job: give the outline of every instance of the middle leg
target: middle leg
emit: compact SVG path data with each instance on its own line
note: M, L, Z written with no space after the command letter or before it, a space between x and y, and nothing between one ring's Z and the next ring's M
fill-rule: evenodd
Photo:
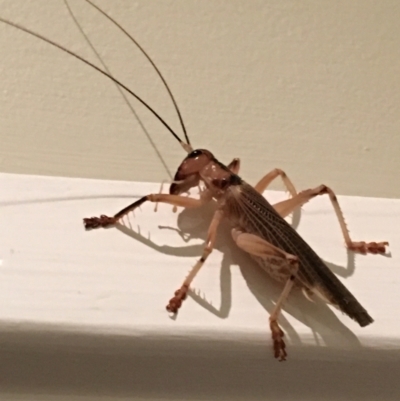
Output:
M259 193L263 193L273 180L280 176L284 184L291 195L293 197L297 195L297 192L293 184L284 171L280 169L276 168L275 169L271 171L263 177L261 179L254 187Z
M213 218L209 227L206 242L201 256L189 273L180 288L174 293L174 297L170 299L169 303L166 307L167 311L173 314L176 314L181 306L182 302L186 299L189 288L191 283L201 268L212 251L214 247L218 227L223 217L222 211L218 210L214 213Z

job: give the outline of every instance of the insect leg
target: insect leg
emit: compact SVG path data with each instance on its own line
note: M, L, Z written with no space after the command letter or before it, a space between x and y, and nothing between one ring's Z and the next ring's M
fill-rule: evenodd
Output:
M180 288L174 293L174 297L170 299L170 300L166 308L170 313L176 314L181 306L182 302L186 299L189 288L191 283L201 268L204 264L207 258L212 251L216 240L217 229L223 217L223 211L217 210L214 215L209 227L207 237L203 251L201 256L189 273Z
M204 191L199 199L191 198L178 195L162 194L149 194L139 199L123 209L111 217L104 215L98 217L84 218L83 221L86 229L93 229L101 227L107 227L115 224L123 217L140 206L147 201L164 203L187 208L194 208L199 207L211 200L211 196L208 191Z
M279 358L280 361L285 360L287 355L285 342L283 341L284 333L278 323L278 318L284 302L287 298L293 286L298 269L298 257L287 253L281 249L273 245L261 238L253 234L244 233L236 229L232 229L232 235L234 240L239 247L252 255L262 258L269 263L271 270L271 275L276 277L279 276L286 280L284 288L269 318L275 358Z
M234 158L227 166L230 170L232 173L237 174L239 173L240 165L240 159L238 158Z
M297 192L293 184L284 171L276 168L264 176L254 187L255 188L257 192L262 193L268 186L271 182L279 176L280 176L284 184L291 195L293 197L297 195Z
M281 361L286 360L287 355L285 342L283 341L284 334L282 330L279 325L277 320L281 311L283 304L287 298L294 284L295 275L291 275L286 282L283 290L271 314L269 319L270 323L270 327L272 335L274 352L274 357L279 359ZM296 270L297 272L297 265Z
M330 188L324 185L321 185L313 189L309 189L301 192L296 196L290 199L278 203L274 205L275 210L283 217L287 216L289 214L295 209L301 206L316 196L327 194L329 197L337 217L345 242L347 248L353 251L365 254L366 253L371 253L375 254L380 253L385 253L388 242L385 241L381 242L369 242L369 243L362 241L356 242L351 239L348 228L347 228L343 214L335 194Z

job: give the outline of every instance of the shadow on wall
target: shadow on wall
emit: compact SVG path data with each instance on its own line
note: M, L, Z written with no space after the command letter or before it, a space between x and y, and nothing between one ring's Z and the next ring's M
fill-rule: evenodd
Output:
M244 252L238 248L231 237L229 223L223 222L219 228L215 248L223 254L220 275L221 302L219 308L217 308L192 291L188 295L213 314L221 318L228 318L232 302L231 279L231 266L238 265L249 289L266 311L265 325L266 341L269 345L270 332L268 325L268 317L283 288L282 283L277 283L266 273ZM359 340L336 316L328 306L317 298L312 302L306 299L301 291L294 289L284 306L284 310L310 328L317 344L321 341L322 345L351 349L361 347ZM188 242L192 239L205 239L210 221L215 208L213 204L207 204L199 210L183 210L178 217L178 232L184 241ZM172 247L165 245L158 245L125 225L118 225L118 229L127 235L159 252L180 257L200 257L204 245L189 245L181 247ZM281 314L279 321L285 332L290 345L301 345L301 339L287 320ZM353 254L348 251L348 267L343 267L326 263L333 272L348 276L354 273L355 267ZM292 223L295 229L300 221L300 211L293 216ZM160 229L171 229L161 225ZM196 286L195 280L192 286Z

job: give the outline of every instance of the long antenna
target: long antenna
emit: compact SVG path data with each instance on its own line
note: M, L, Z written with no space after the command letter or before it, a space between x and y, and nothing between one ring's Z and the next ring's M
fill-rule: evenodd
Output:
M20 30L46 42L81 61L99 72L105 76L125 90L134 97L152 113L167 129L181 145L186 151L190 151L191 147L180 139L179 137L160 115L148 104L140 97L125 85L117 79L92 63L84 58L59 44L47 38L42 35L9 20L0 17L0 21L8 25Z
M130 101L129 94L126 92L119 86L115 84L116 88L120 94L129 109L137 121L143 132L164 168L168 175L171 180L174 178L171 172L160 151L156 145L152 137L149 133L146 127L135 110ZM64 0L64 3L72 19L85 40L97 58L100 62L105 72L112 75L112 73L105 62L102 57L97 50L80 24L71 7L68 0Z
M161 72L147 52L144 49L121 25L98 6L89 0L84 0L93 7L109 20L121 31L132 41L147 59L153 67L164 85L172 101L177 114L185 137L186 143L190 145L190 141L187 132L180 110L170 88Z

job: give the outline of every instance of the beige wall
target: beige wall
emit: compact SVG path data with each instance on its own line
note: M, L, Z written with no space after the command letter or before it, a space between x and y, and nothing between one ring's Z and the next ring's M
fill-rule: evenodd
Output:
M179 103L194 146L210 148L224 163L237 156L242 159L242 176L252 183L273 167L284 168L300 189L325 183L341 194L383 197L400 197L399 173L400 135L399 113L400 73L400 4L397 0L311 1L117 1L97 0L96 4L101 5L140 41L165 75ZM0 171L6 172L145 181L162 181L168 175L135 119L113 84L81 63L46 44L0 23ZM81 23L116 76L139 93L178 130L178 122L165 92L150 67L124 37L100 15L81 1L69 1ZM38 31L91 59L96 60L70 16L62 0L0 0L0 15ZM143 107L133 103L143 123L165 159L167 166L173 171L184 155L180 147Z

